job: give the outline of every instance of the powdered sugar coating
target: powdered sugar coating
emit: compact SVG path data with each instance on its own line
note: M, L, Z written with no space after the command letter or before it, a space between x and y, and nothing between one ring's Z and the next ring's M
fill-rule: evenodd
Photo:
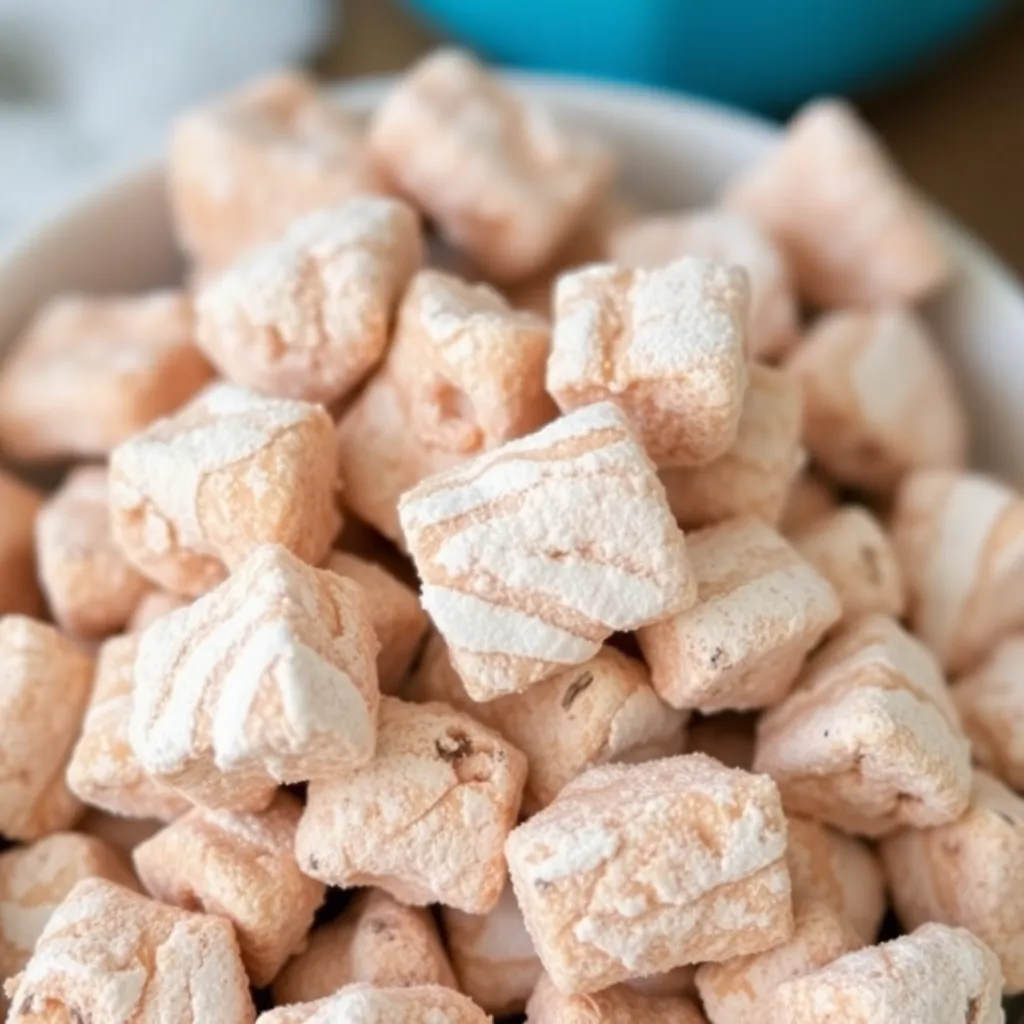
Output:
M405 988L379 987L363 984L353 984L324 999L274 1009L260 1015L256 1024L369 1024L491 1024L491 1019L465 996L451 989L436 985L423 985Z
M126 632L133 633L141 632L151 624L163 616L186 606L191 602L187 599L164 590L149 590L140 600L136 606L126 626Z
M43 496L0 468L0 615L15 613L27 615L42 614L43 600L36 578L34 532L34 523L43 501Z
M547 975L542 973L528 1004L528 1021L532 1024L640 1024L706 1024L705 1018L695 1002L688 998L648 994L637 991L624 984L613 986L598 993L585 995L568 995L560 992Z

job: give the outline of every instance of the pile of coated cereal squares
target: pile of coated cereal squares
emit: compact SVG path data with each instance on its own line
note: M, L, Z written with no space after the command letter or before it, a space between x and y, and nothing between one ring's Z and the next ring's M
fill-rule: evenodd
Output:
M0 369L0 445L14 464L78 461L49 496L0 476L0 832L14 843L0 857L0 959L11 1021L20 1024L252 1024L315 1024L474 1024L525 1011L529 1024L964 1024L1003 1021L1002 996L1024 989L1024 799L1024 612L1024 500L1005 484L965 469L966 423L954 382L914 304L948 282L947 251L916 197L848 107L824 100L798 114L777 149L707 209L642 216L611 194L611 154L526 104L465 53L433 53L397 84L365 126L296 75L279 75L180 118L167 164L174 228L190 264L187 289L145 295L56 297L40 311ZM905 934L875 945L890 904Z

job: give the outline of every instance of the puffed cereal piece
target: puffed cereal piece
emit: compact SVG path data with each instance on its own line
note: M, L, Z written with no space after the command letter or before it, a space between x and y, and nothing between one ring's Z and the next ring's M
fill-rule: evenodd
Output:
M185 912L147 899L105 879L89 878L79 882L50 916L26 969L4 986L13 1008L8 1020L12 1024L72 1024L77 1021L111 1022L116 1021L173 1021L177 1024L252 1024L255 1014L231 923L219 917Z
M358 768L373 756L378 694L375 663L377 644L358 584L304 564L279 545L265 545L254 552L227 581L191 605L157 620L141 636L135 665L129 738L140 764L155 780L175 788L197 804L215 809L260 810L268 805L278 784L332 776Z
M877 140L848 104L832 98L809 103L790 123L782 142L771 155L727 190L727 203L753 216L779 243L802 296L816 306L875 306L889 302L915 302L945 284L952 269L944 243L924 207Z
M845 506L821 517L818 521L793 537L793 546L832 586L839 599L842 610L843 622L851 622L863 615L877 612L900 619L905 609L906 598L902 571L891 543L881 523L866 509L860 506Z
M787 811L829 823L849 833L879 838L902 826L927 827L955 820L967 807L970 782L969 746L937 663L927 648L888 617L873 614L841 630L808 664L797 686L784 702L766 712L759 721L754 770L767 773L778 783Z
M377 885L404 903L419 905L437 902L473 913L486 913L498 903L505 878L504 840L515 823L526 774L526 758L499 735L442 703L410 704L385 696L381 701L376 753L371 763L338 776L311 782L296 839L296 853L302 871L335 886Z
M696 256L744 268L748 275L750 287L749 344L750 355L760 360L783 356L797 340L798 310L787 265L778 247L753 219L735 210L721 207L711 207L677 214L646 216L629 221L611 234L610 260L623 267L655 267L686 256Z
M292 850L302 809L300 802L288 793L278 792L270 806L263 812L212 811L197 807L182 816L133 851L133 861L138 874L149 893L162 902L227 918L234 926L244 964L254 987L267 986L291 955L301 948L326 891L323 884L301 873Z
M197 343L210 360L230 381L272 395L329 404L349 392L383 356L393 315L403 290L423 258L417 213L400 201L378 196L358 196L342 204L306 214L271 243L249 251L201 290L196 300Z
M524 689L567 667L590 660L613 632L631 630L691 607L697 595L683 536L674 522L654 470L619 408L602 402L566 415L529 437L512 442L423 482L400 499L399 518L422 582L421 602L448 644L454 666L473 700L487 700Z
M272 993L277 1004L305 1002L323 998L352 983L365 983L384 988L437 984L458 990L455 976L432 914L426 908L405 906L380 889L367 889L357 894L338 918L312 931L304 949L291 958L274 980Z
M0 615L14 613L28 615L42 614L43 601L36 577L34 533L34 523L43 502L42 495L0 468Z
M1000 778L1016 791L1024 790L1024 636L1016 635L1004 639L974 671L955 682L950 691L970 741L973 760Z
M81 812L81 806L65 784L64 769L79 731L93 679L93 660L50 625L18 615L0 617L0 720L5 724L0 733L0 833L10 839L29 841L71 825Z
M526 817L550 803L565 784L591 766L615 761L636 762L682 753L687 715L667 706L654 694L645 665L610 647L603 647L593 659L541 681L529 690L484 703L472 701L452 666L443 640L435 633L428 641L419 664L406 688L405 697L418 702L439 700L450 704L500 733L528 758L528 770L521 811Z
M423 985L412 987L377 987L365 984L353 984L324 999L273 1009L260 1015L256 1024L443 1024L491 1024L491 1019L468 998L452 989L436 985Z
M36 518L35 533L39 576L54 618L63 629L82 638L103 637L123 628L136 607L151 585L125 558L114 542L111 531L107 470L97 466L83 466L71 471L60 488L47 501Z
M781 533L790 538L810 527L827 514L837 508L839 503L836 493L832 486L813 471L807 469L793 480L787 496L777 526Z
M754 363L749 369L749 381L735 441L725 454L703 466L662 469L659 473L671 509L681 527L687 529L709 526L738 515L752 515L774 525L781 515L793 482L806 460L802 442L802 399L799 385L790 374Z
M196 262L207 268L222 268L249 247L273 241L298 217L313 210L342 202L354 195L384 191L366 147L362 128L350 114L326 97L311 79L295 72L277 73L180 115L173 128L168 166L170 197L177 240Z
M282 544L303 560L315 564L324 559L341 524L336 505L337 449L332 422L323 408L302 402L268 398L234 386L219 384L209 387L175 416L162 420L114 450L110 460L110 496L114 537L128 558L152 580L179 595L196 597L221 581L263 543Z
M498 904L486 915L472 915L449 908L442 908L442 918L451 960L458 978L459 988L485 1011L498 1017L509 1014L522 1013L543 970L526 928L511 885L506 884Z
M705 753L727 767L749 770L753 762L755 739L756 714L732 712L728 711L690 719L687 728L686 753Z
M609 152L595 141L558 126L546 111L521 98L464 52L445 48L424 58L394 87L377 110L370 128L370 148L389 178L437 224L442 235L497 280L514 281L537 271L550 259L606 191L613 169Z
M76 824L77 831L100 839L115 849L129 860L135 847L150 838L165 827L166 822L155 819L133 819L118 817L89 807L84 816Z
M81 879L91 877L105 878L131 889L137 888L134 877L119 853L98 838L70 832L58 832L41 839L30 845L0 853L0 978L9 978L25 967L50 915Z
M966 928L995 953L1000 961L1007 995L1024 990L1024 875L1024 800L987 772L974 771L970 804L964 815L949 824L929 829L907 829L883 841L880 849L896 911L904 926L911 929L929 921Z
M784 982L775 989L767 1018L768 1024L966 1024L1001 1024L1005 1019L1000 1003L1001 976L997 957L967 930L931 923L893 941L849 953L815 972Z
M190 601L175 594L161 590L150 590L140 599L128 621L125 632L132 633L140 633L158 619L169 613L187 606Z
M194 343L194 321L191 300L182 293L169 291L118 297L59 296L42 307L0 369L0 447L16 458L27 461L102 456L158 418L174 411L210 380L213 372Z
M890 535L904 573L909 596L909 619L912 629L931 648L946 671L955 676L976 667L1001 638L1024 626L1024 499L1002 482L980 474L943 471L925 471L911 475L900 489L890 523Z
M653 269L629 269L598 263L566 273L557 282L551 354L547 365L547 388L563 412L604 400L614 402L627 414L647 452L658 466L700 466L724 454L736 439L748 381L746 347L749 292L745 270L694 257L687 257Z
M597 993L584 995L571 995L561 992L546 974L541 974L527 1006L529 1024L707 1024L706 1019L695 1002L688 998L652 995L639 992L624 984L613 986Z
M322 567L358 583L362 590L364 607L379 644L377 656L377 674L380 693L392 695L397 692L428 628L428 619L414 590L402 582L380 565L343 551L333 551Z
M130 746L129 727L132 703L133 671L138 649L138 635L128 635L110 638L99 648L92 692L81 730L66 770L66 781L71 792L86 804L125 817L170 820L189 810L192 804L185 797L146 774Z
M875 493L889 495L905 474L915 469L958 467L965 462L967 442L966 417L949 370L929 329L913 311L898 306L869 310L846 310L830 313L819 319L787 360L787 369L798 378L804 394L804 440L816 463L834 480Z
M506 846L514 889L537 953L558 989L568 994L588 994L633 977L665 971L682 964L721 960L767 949L790 937L793 925L789 875L785 863L786 827L778 792L771 779L727 768L696 753L637 765L596 767L571 782L550 806L516 828Z
M787 696L808 654L841 614L838 600L830 584L774 530L756 519L739 518L688 535L687 547L698 585L699 603L674 617L638 631L637 638L651 672L655 692L673 707L697 709L704 713L733 709L744 710L772 705Z

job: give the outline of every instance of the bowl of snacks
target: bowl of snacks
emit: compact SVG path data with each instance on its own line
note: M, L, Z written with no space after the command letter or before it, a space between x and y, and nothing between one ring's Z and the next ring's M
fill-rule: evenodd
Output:
M1024 295L991 255L919 197L847 105L816 101L781 131L740 114L649 92L489 72L463 52L439 51L400 78L323 91L300 75L279 75L181 116L166 155L77 204L0 259L0 658L2 836L0 946L12 1021L141 1019L181 1005L180 1020L274 1024L318 1020L586 1020L927 1022L1002 1021L1004 999L1024 990L1024 798L1018 726L1024 730L1024 424L1019 406Z

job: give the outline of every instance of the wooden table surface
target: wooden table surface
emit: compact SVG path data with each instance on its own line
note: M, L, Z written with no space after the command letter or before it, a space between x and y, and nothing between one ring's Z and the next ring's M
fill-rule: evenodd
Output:
M972 230L1024 278L1024 2L1017 0L1000 16L953 52L938 58L898 84L856 100L865 115L885 139L906 171L924 190ZM391 0L344 0L338 41L323 55L322 70L331 77L349 77L401 69L439 39ZM919 0L892 0L896 2L923 2Z

